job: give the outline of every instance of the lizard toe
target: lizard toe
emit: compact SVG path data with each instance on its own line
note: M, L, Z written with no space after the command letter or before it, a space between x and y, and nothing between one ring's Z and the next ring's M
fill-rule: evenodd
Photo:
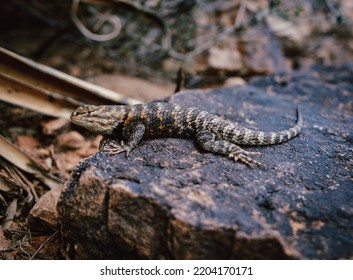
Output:
M248 157L248 153L241 153L237 154L231 154L228 156L234 159L234 161L238 161L245 164L249 167L253 167L253 165L255 165L265 167L265 165L260 162L253 159L249 156ZM258 155L258 153L255 154Z

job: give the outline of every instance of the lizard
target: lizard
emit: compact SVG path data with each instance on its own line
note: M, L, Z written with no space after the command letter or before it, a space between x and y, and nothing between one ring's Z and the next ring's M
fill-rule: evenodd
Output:
M295 125L289 129L275 132L266 132L249 129L236 123L197 108L164 102L149 102L151 103L132 105L82 105L73 112L70 117L73 123L83 127L94 133L103 135L103 139L100 146L101 149L105 139L116 139L122 142L118 144L114 144L110 147L105 146L104 149L113 154L125 152L127 157L131 150L135 148L142 139L149 139L165 137L194 138L200 147L206 151L227 156L235 160L250 166L254 165L265 166L251 157L261 155L261 153L243 150L240 146L244 145L249 146L260 146L278 144L290 140L295 137L300 133L303 123L303 119L298 108L297 111L297 121Z

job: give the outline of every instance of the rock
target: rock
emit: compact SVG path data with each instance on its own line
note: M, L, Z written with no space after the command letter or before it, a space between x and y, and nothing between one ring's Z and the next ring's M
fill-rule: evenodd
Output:
M58 229L58 223L57 210L56 208L62 189L63 188L59 187L49 191L42 196L37 202L31 210L28 218L30 226L37 231L48 232L54 231Z
M239 77L231 77L227 79L226 79L224 83L224 86L229 86L229 87L242 85L246 85L248 83L245 80Z
M240 38L240 45L243 52L243 66L242 73L255 74L271 74L284 71L288 71L290 69L284 55L280 44L277 38L265 23L262 23L259 27L247 30Z
M215 69L231 71L239 71L243 68L243 64L241 60L241 55L237 48L235 44L232 45L227 48L222 48L214 46L209 51L209 55L208 62L210 66L211 67Z
M352 99L353 85L351 80L352 64L343 67L317 69L309 73L292 73L254 79L248 85L215 89L206 91L198 90L186 91L169 98L170 102L192 105L240 123L250 128L268 131L289 128L295 121L295 109L299 104L305 123L302 132L298 137L284 144L264 147L244 147L250 151L259 151L263 154L259 160L267 166L251 168L222 156L201 151L193 140L168 138L143 141L127 158L122 154L112 156L99 152L80 162L64 189L57 205L61 236L61 252L66 259L330 259L353 258L353 240L352 236L353 218L353 174L352 135L353 111Z

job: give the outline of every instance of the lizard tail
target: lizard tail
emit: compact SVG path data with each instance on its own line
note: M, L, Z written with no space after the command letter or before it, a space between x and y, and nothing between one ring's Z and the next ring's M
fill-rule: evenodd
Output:
M297 136L300 132L302 128L303 124L303 119L298 106L297 111L297 121L295 125L289 129L275 132L266 132L256 131L248 129L244 129L243 133L236 135L232 140L235 144L246 145L270 145L282 143L287 141Z

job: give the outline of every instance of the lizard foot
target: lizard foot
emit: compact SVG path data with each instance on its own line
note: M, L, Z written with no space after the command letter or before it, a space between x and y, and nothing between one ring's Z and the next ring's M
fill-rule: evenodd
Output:
M262 154L258 152L251 152L247 151L240 149L242 150L237 150L233 152L231 152L228 156L236 161L238 161L243 163L250 167L252 167L252 165L262 166L265 167L265 165L251 158L250 155L259 156Z
M123 140L119 143L116 141L112 140L110 141L106 141L101 145L100 149L105 152L110 153L108 154L113 155L125 152L126 153L126 157L128 157L129 154L132 149L129 145L125 144Z

